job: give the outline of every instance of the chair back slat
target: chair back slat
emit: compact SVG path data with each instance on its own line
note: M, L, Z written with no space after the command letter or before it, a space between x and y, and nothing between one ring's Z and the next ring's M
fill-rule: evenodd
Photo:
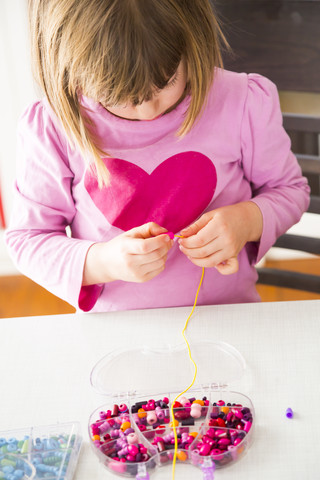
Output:
M313 195L311 195L310 204L308 210L309 213L318 214L320 214L320 197ZM320 222L320 218L316 221Z
M305 174L315 174L320 175L320 157L318 156L313 155L301 154L297 153L296 156L303 172Z
M320 133L320 116L300 114L290 113L284 112L283 115L283 125L286 130L309 132Z
M274 269L272 268L259 268L257 269L259 276L259 284L271 285L283 288L287 288L306 291L320 294L320 276L291 271Z
M316 255L320 255L320 239L318 238L308 237L300 235L288 234L284 234L278 238L274 246L280 248L302 251Z

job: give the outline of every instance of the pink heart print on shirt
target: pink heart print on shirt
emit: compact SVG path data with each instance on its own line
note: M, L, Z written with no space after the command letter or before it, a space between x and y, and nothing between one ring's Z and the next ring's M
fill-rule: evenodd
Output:
M109 186L99 189L97 180L91 171L87 170L85 177L85 187L96 206L103 214L109 223L114 226L126 231L151 221L155 222L173 232L178 232L197 219L210 202L215 191L217 181L216 170L211 160L206 156L198 152L189 151L176 154L166 159L149 174L140 167L126 160L115 158L103 158L104 162L111 175L111 182Z

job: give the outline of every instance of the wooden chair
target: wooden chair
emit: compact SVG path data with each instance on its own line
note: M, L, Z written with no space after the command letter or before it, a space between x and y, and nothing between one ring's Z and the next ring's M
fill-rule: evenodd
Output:
M315 222L320 222L320 117L292 114L283 114L284 126L292 140L292 147L295 152L304 174L308 179L311 189L311 199L308 211L319 216L315 218ZM320 275L315 275L272 268L266 268L262 267L257 269L259 276L258 283L262 284L307 291L320 294ZM288 233L281 236L275 244L276 247L310 253L316 255L320 255L320 239L306 236L289 234ZM318 151L315 153L297 153L297 149L307 152L314 149L315 145Z

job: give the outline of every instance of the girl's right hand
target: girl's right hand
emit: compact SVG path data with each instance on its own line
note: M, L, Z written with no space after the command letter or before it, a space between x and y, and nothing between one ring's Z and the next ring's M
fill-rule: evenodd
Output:
M142 283L152 279L164 270L168 251L173 245L173 240L166 234L167 230L152 222L140 226L132 229L116 237L110 241L93 244L88 250L84 268L82 286L100 283L108 283L116 280L120 280L130 282Z

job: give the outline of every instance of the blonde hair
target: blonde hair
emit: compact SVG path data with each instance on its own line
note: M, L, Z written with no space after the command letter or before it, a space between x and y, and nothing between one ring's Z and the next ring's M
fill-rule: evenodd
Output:
M162 89L174 74L182 58L186 64L188 79L187 85L191 98L186 116L178 133L181 137L190 130L201 111L213 78L214 67L222 66L221 46L227 44L208 0L29 0L29 13L34 75L60 121L70 141L79 148L95 167L100 186L109 184L108 173L101 157L109 155L100 147L99 140L94 134L93 122L89 120L81 106L80 93L106 105L127 102L139 103L150 97L154 88Z

